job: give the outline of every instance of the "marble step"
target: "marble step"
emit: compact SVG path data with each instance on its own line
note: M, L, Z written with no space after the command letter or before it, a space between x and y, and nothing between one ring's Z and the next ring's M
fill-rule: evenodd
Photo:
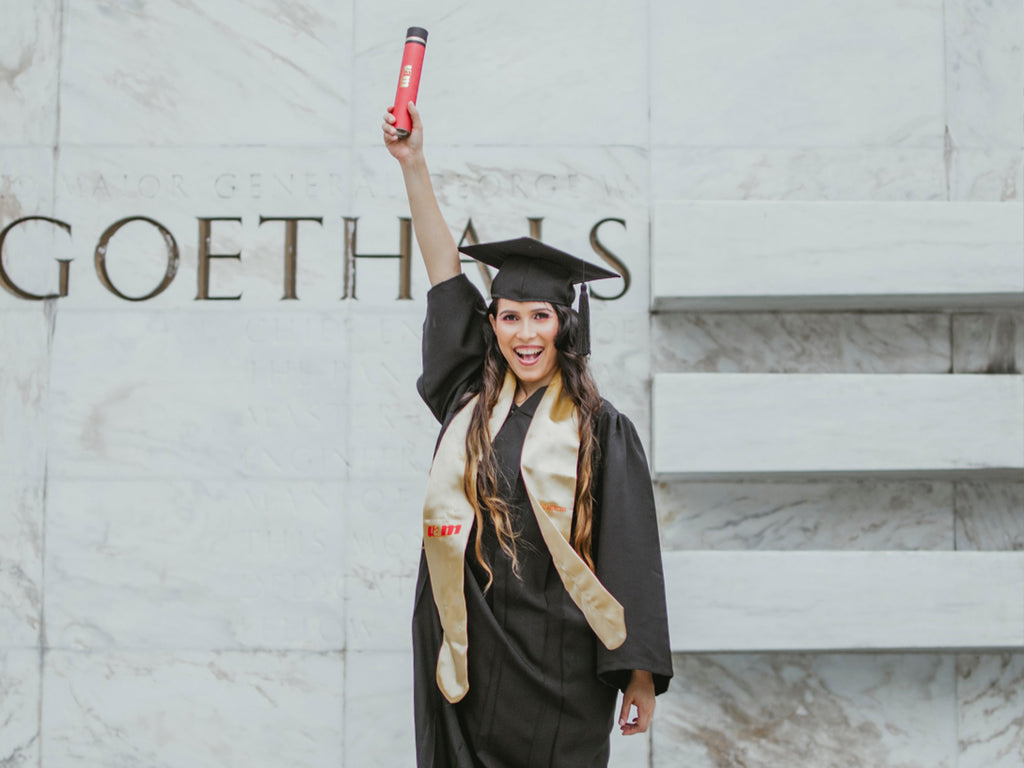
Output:
M750 479L878 475L894 478L928 477L1021 479L1024 474L1024 377L1016 375L882 374L783 374L663 373L653 377L652 422L652 469L656 477L675 476L696 479Z
M943 649L1024 649L1024 552L792 552L676 551L664 553L672 649L678 652L738 651L833 651Z
M652 302L655 310L755 310L775 309L818 310L864 308L960 309L981 307L1024 306L1024 214L1019 203L950 202L664 201L655 203L652 230Z

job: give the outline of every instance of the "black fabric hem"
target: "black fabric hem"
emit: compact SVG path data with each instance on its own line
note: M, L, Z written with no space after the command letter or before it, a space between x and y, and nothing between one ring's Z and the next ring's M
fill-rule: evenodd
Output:
M597 676L605 684L622 692L627 688L632 676L632 669L611 668L607 669L598 669ZM654 681L655 695L660 695L666 692L674 673L671 671L667 672L650 670ZM645 669L643 664L639 664L636 669Z

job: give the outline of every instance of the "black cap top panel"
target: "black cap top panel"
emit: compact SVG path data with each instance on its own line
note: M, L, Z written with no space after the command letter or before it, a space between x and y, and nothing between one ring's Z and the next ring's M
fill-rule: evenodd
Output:
M575 295L573 284L620 276L614 272L597 266L529 237L462 247L459 251L500 270L491 283L492 298L505 298L516 301L544 301L571 306Z

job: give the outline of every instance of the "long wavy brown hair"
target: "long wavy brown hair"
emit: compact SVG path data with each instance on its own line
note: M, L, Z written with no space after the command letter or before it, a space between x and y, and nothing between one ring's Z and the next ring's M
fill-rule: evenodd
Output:
M466 497L473 507L476 521L475 552L478 560L488 575L487 590L493 582L493 572L482 551L484 515L488 515L495 531L498 544L512 562L513 573L519 574L515 532L512 525L508 503L502 496L497 463L488 434L488 423L503 386L507 366L489 322L484 322L483 329L487 345L478 400L473 411L466 439L467 458L463 484ZM593 571L594 565L592 554L594 468L599 457L599 447L594 428L602 401L587 366L587 357L573 351L575 341L581 330L578 314L569 307L553 304L559 325L555 341L564 392L577 407L580 441L571 545ZM497 302L491 302L488 315L497 316Z

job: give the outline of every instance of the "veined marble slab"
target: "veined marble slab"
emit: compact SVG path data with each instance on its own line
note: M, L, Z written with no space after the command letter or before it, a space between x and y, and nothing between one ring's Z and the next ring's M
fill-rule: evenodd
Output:
M344 142L349 139L352 72L352 3L329 0L304 0L283 4L262 0L246 3L228 0L200 4L177 2L129 6L110 0L66 6L62 64L60 130L62 141L77 144L286 144Z
M18 648L24 649L37 647L43 641L43 582L45 482L43 477L5 477L0 473L0 650Z
M720 309L960 308L970 306L1024 306L1024 218L1019 204L1005 203L742 202L662 201L655 204L652 240L652 297L655 310Z
M1024 144L1024 58L1021 45L1021 31L1024 26L1024 6L1015 0L988 3L956 2L944 4L946 55L946 89L949 141L954 148L968 147L1021 149Z
M346 578L346 648L351 651L381 651L412 652L412 617L415 598L416 576L364 573Z
M188 312L137 312L131 309L111 312L69 311L58 315L51 381L53 396L49 426L49 478L221 480L241 478L343 480L348 476L345 439L348 421L348 312L306 312L294 305L271 312L207 306Z
M1024 649L1024 553L879 552L717 552L683 551L664 553L672 647L675 652L732 651L934 649Z
M954 768L958 766L954 661L951 654L799 654L793 653L744 654L684 654L674 657L675 679L655 710L653 766L657 768L791 767L896 768Z
M1021 200L1024 195L1024 154L1018 149L966 149L954 148L950 158L948 198L952 200L1001 201Z
M592 352L589 362L589 368L602 396L611 402L619 412L628 416L637 428L645 448L649 450L651 406L649 370L651 350L651 318L648 312L622 313L611 311L607 303L592 302L591 307L591 340Z
M710 3L656 2L651 5L651 144L730 147L806 146L817 147L884 146L927 146L941 151L944 125L943 6L941 0L914 0L897 4L881 0L840 0L831 3L753 4L740 0Z
M268 652L157 652L146 650L109 653L49 652L46 662L42 746L47 768L77 768L82 765L159 766L166 768L222 768L233 765L262 766L339 766L343 759L343 744L345 660L342 653Z
M63 4L58 0L41 0L33 3L6 3L3 8L3 23L0 27L0 133L5 143L43 145L52 146L57 131L59 66L60 62L60 29Z
M483 4L444 0L428 3L406 0L389 2L384 13L378 3L356 0L354 18L356 33L354 96L354 133L357 143L380 143L380 116L394 98L405 30L408 25L425 26L429 34L418 101L429 127L429 142L469 145L556 144L567 146L611 144L639 146L647 142L648 98L643 84L648 76L649 21L646 5L624 0L605 0L598 9L586 3L527 0L509 4Z
M955 484L954 508L955 512L956 550L987 551L997 550L1024 551L1024 483L1019 482L959 482Z
M950 365L950 316L938 313L772 312L665 312L650 316L653 370L661 372L785 373L947 373Z
M950 551L954 550L954 495L952 482L884 481L869 479L781 482L696 482L679 479L656 483L655 490L662 548L670 550L786 550L929 550Z
M0 765L22 768L39 764L39 708L41 692L40 653L39 649L13 649L0 647L0 722L3 726L0 730Z
M344 740L345 766L378 766L390 768L413 768L416 764L413 694L413 658L410 652L348 652L346 659Z
M862 201L943 200L947 198L947 175L941 154L930 148L875 146L853 147L792 146L767 147L754 143L749 146L655 146L651 148L651 200L858 200Z
M958 717L957 732L959 747L958 768L1019 768L1024 762L1024 657L1024 652L1013 653L974 655L958 655L956 664Z
M50 391L51 350L55 308L52 303L33 302L21 311L0 311L0 349L3 353L0 368L0 477L25 477L40 478L45 474L46 458L46 423L51 402Z
M653 465L654 475L675 475L711 479L744 479L753 475L814 476L873 474L907 477L966 476L1018 479L1024 466L1024 378L1017 376L966 376L919 374L692 374L655 374L653 389L654 436Z
M349 390L348 404L349 426L345 436L351 476L360 480L378 480L386 485L402 482L405 478L425 480L430 467L440 426L416 390L416 383L422 371L421 347L424 307L420 304L410 307L411 302L403 302L400 310L361 306L350 316L351 340L346 368Z
M346 516L345 567L346 649L370 652L411 652L411 631L416 575L422 547L422 509L427 477L426 469L409 477L380 474L382 467L378 467L376 476L362 477L350 485ZM430 460L429 447L425 459Z
M956 314L952 318L953 373L1021 373L1024 369L1024 312L1001 312L978 314Z
M147 648L152 649L284 649L331 651L345 648L344 581L346 562L348 506L343 483L250 480L223 482L120 480L63 481L51 480L47 501L46 614L49 647L67 649Z

